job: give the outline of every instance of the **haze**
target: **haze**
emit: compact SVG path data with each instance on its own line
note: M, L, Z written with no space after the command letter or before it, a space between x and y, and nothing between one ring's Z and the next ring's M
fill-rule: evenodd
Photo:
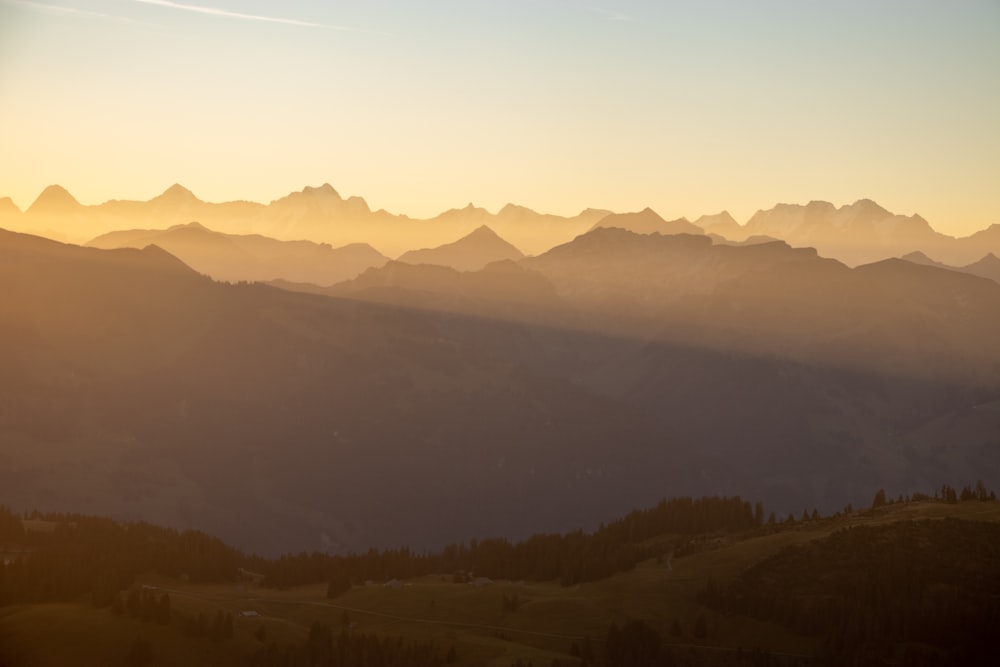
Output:
M572 216L587 207L630 212L650 205L667 219L728 209L739 221L778 202L804 202L820 198L842 204L867 196L899 214L919 213L945 234L966 235L997 221L997 184L1000 180L1000 86L1000 7L994 2L615 2L368 2L364 3L105 0L91 2L0 0L0 188L23 210L51 183L61 183L85 205L116 198L147 200L179 181L207 201L249 200L267 202L310 183L332 182L344 196L362 195L372 207L424 218L471 201L494 212L510 201L547 213Z
M61 665L587 667L896 665L948 667L995 663L1000 600L1000 94L1000 3L991 1L520 1L0 0L0 667Z

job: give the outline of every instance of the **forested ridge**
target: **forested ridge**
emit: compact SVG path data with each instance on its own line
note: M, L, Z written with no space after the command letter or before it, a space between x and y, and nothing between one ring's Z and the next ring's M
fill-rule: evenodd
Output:
M327 598L336 598L360 583L445 574L456 584L485 579L551 581L567 585L605 578L630 569L642 560L680 557L724 543L800 528L818 527L837 519L807 512L780 520L741 498L665 499L652 508L636 510L593 531L536 535L519 542L491 538L447 546L439 552L419 553L405 548L344 555L305 553L270 559L243 553L204 533L74 514L15 513L0 506L0 605L85 601L120 617L171 626L184 635L219 642L232 638L233 617L220 612L215 618L172 612L169 593L137 585L143 575L156 574L197 584L252 580L267 588L327 582ZM833 664L886 664L925 665L982 664L992 655L992 635L1000 620L1000 524L946 517L940 520L903 520L854 526L772 553L723 584L710 580L698 597L701 604L720 613L776 621L800 635L824 637L824 656ZM454 661L454 652L429 641L372 635L315 623L305 643L279 646L263 637L253 659L257 665L436 665ZM612 627L599 649L574 647L573 654L585 664L673 664L668 643L637 618ZM979 485L958 490L945 485L934 493L890 500L880 491L866 511L845 507L846 518L877 519L891 504L917 502L994 504L996 496ZM517 613L520 599L503 594L503 613ZM137 643L130 653L140 665L150 647ZM692 634L695 642L704 637L704 618L700 616ZM766 653L752 653L749 659L768 661Z
M996 655L996 631L1000 624L1000 524L947 518L940 520L899 521L883 525L863 525L839 530L829 537L786 548L746 570L728 587L709 581L699 599L719 611L778 621L802 634L825 637L825 652L833 664L963 665L988 664Z
M666 499L653 508L633 512L592 532L536 535L517 543L500 538L450 545L435 553L418 553L407 548L369 551L363 554L333 555L313 552L267 559L243 553L200 531L178 531L141 522L123 523L106 518L67 514L30 513L28 520L0 507L0 545L15 551L0 570L0 604L71 600L90 593L98 607L111 604L113 593L128 588L139 573L152 572L171 577L184 576L194 582L233 581L248 571L261 574L266 586L280 587L320 582L341 582L348 587L351 583L445 573L461 578L473 576L543 581L556 579L567 585L606 577L673 548L674 540L656 541L651 538L753 529L761 520L749 503L738 498Z

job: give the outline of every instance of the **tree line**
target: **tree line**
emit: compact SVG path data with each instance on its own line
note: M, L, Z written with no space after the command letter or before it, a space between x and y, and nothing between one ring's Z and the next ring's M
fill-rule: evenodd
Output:
M9 550L0 569L0 604L70 601L89 595L97 608L110 607L119 593L129 589L139 573L154 572L173 578L183 576L194 582L218 582L235 580L239 566L248 560L247 556L219 540L198 531L178 531L142 522L122 523L105 518L82 515L32 512L26 520L4 507L0 507L0 548Z
M996 655L995 634L1000 622L1000 524L948 518L940 520L902 521L880 526L861 526L840 530L824 539L785 549L746 570L728 587L710 581L701 592L699 601L718 610L777 621L804 635L825 636L828 657L835 664L964 665L989 663Z
M290 555L257 564L267 586L281 587L326 581L380 581L443 573L469 573L495 579L545 581L556 580L566 585L598 580L629 569L639 562L672 550L691 535L743 531L759 527L763 521L763 509L737 497L707 497L695 499L684 497L662 501L653 508L635 511L590 533L580 530L563 534L537 534L517 543L501 538L477 540L449 545L437 553L418 553L408 549L371 550L363 554L333 555L317 553Z
M502 538L478 540L449 545L437 552L417 552L408 548L377 550L344 555L305 552L268 559L246 554L200 531L179 531L142 522L124 522L84 515L34 512L24 517L0 506L0 548L16 550L0 563L0 605L76 600L88 594L96 607L109 607L120 592L128 590L139 573L151 572L174 578L184 577L195 583L235 581L246 571L262 574L264 584L275 588L328 581L331 598L348 590L355 583L409 578L432 574L453 574L459 582L472 576L511 580L558 581L565 585L601 579L634 567L638 562L674 552L682 555L694 547L693 536L774 530L796 521L792 514L779 526L772 515L765 520L763 507L735 497L714 497L665 499L652 508L636 510L589 533L581 530L562 534L537 534L516 543ZM996 499L980 482L957 491L945 484L931 496L919 493L905 499L951 501ZM881 490L872 504L876 506L890 502ZM802 520L818 520L816 511L803 513ZM47 524L44 531L37 524Z

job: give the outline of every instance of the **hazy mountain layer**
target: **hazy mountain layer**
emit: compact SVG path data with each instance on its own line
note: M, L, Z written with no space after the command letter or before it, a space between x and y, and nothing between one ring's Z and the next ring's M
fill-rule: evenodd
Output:
M1000 259L992 253L988 254L978 261L965 266L956 267L935 261L922 252L912 252L901 258L913 263L961 272L986 278L1000 283Z
M84 206L58 184L46 188L23 214L12 203L0 204L0 227L39 234L60 240L83 243L99 235L138 228L161 229L196 222L218 232L242 235L257 234L283 240L307 240L339 246L364 242L393 257L412 249L432 247L451 242L486 224L522 251L538 253L581 234L611 212L588 209L571 218L538 213L524 207L507 205L495 214L473 206L447 211L429 220L418 220L380 210L372 211L363 198L355 197L343 198L329 183L318 187L308 187L266 204L242 201L221 203L204 202L180 185L173 185L162 194L148 201L113 200L94 206Z
M183 225L176 225L165 230L133 230L108 233L90 241L89 246L108 249L128 247L141 248L154 244L177 256L192 268L217 280L234 281L266 281L278 279L327 285L353 278L366 269L383 265L388 259L366 244L357 244L336 248L308 241L279 241L258 235L238 235L213 232L197 222Z
M0 199L0 227L81 243L108 232L141 228L162 230L196 221L217 232L242 235L255 234L282 240L307 240L339 246L363 242L394 258L414 249L441 247L485 225L525 254L538 255L596 227L618 227L639 233L708 234L734 242L766 238L783 240L795 247L815 247L820 255L857 265L920 251L950 266L968 265L991 253L1000 257L1000 223L960 239L936 232L920 215L898 216L866 198L839 208L828 202L814 201L805 205L783 204L756 213L742 226L727 212L701 216L694 224L683 218L667 221L649 208L633 214L587 209L572 218L543 214L510 203L494 214L470 204L422 221L380 210L373 211L361 197L343 198L331 185L308 187L266 204L244 202L206 203L178 184L147 202L112 200L96 206L83 206L61 186L49 186L23 214L9 199ZM459 265L453 259L447 264L462 269L479 267ZM295 281L291 276L271 276Z
M411 264L431 264L450 267L462 271L478 270L493 262L508 260L517 260L523 258L523 253L515 247L501 238L487 226L483 225L455 242L432 248L408 251L399 257L399 261Z
M682 233L699 235L704 233L702 228L683 218L667 221L649 207L639 212L608 215L600 220L592 229L603 228L620 228L641 234L651 234L656 233L665 235Z
M745 225L739 226L726 214L704 217L698 220L705 230L733 240L742 240L751 236L767 236L784 240L796 247L815 247L821 255L838 259L852 265L861 264L921 251L950 264L959 265L971 263L989 253L1000 251L1000 224L966 237L957 239L937 232L920 215L904 216L891 213L871 200L863 199L839 208L828 202L814 200L806 205L780 204L771 209L758 211Z
M256 551L434 544L477 535L508 535L588 526L670 494L727 493L758 497L780 511L868 502L876 489L904 490L983 477L990 486L1000 479L1000 348L1000 285L984 279L898 260L853 269L788 245L714 246L707 237L639 235L618 229L598 229L537 258L494 264L479 272L391 263L330 290L341 297L298 294L261 285L225 285L202 277L162 250L78 248L24 235L0 232L0 279L6 287L0 326L0 485L6 505L107 513L205 528Z

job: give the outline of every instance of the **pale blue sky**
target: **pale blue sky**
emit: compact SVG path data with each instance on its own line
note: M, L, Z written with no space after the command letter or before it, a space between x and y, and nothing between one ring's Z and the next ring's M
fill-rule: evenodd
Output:
M739 220L776 203L825 199L841 205L867 196L900 213L920 213L943 231L965 234L1000 220L1000 1L630 1L611 3L573 1L344 2L188 0L183 3L129 0L0 0L0 192L26 208L46 184L60 182L86 204L113 198L147 199L179 181L208 201L245 198L266 201L307 185L330 181L343 195L363 195L373 206L422 217L471 202L495 210L510 200L542 211L571 214L589 206L631 211L650 205L669 218L730 210Z

